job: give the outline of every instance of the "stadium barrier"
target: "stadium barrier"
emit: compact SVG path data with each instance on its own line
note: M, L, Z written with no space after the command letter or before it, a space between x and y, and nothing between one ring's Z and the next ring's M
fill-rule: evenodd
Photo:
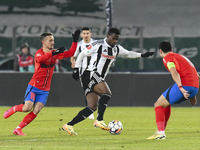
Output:
M151 74L152 73L109 73L106 80L112 92L112 96L108 104L110 106L152 106L153 108L154 103L161 94L164 91L171 85L174 83L172 79L170 74L166 73L161 73L159 74L155 73ZM80 85L79 80L78 82L72 79L72 73L54 73L52 80L51 88L49 96L47 103L47 106L64 106L68 107L85 106L85 102L84 93ZM2 72L4 73L0 73L1 80L0 81L0 93L1 97L0 106L10 106L22 103L23 99L28 83L32 77L32 73L6 73ZM182 104L174 106L191 106L189 102L185 100ZM200 95L198 93L197 98L198 99Z

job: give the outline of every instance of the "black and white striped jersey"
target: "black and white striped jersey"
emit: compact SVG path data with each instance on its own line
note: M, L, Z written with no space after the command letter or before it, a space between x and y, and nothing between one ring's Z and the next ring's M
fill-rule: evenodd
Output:
M126 58L139 58L141 57L141 53L133 52L134 51L129 51L122 47L121 45L117 44L113 47L111 47L106 41L106 37L105 39L99 40L98 40L95 42L94 42L82 51L79 55L76 61L75 67L79 67L79 65L84 57L86 56L90 56L91 54L91 57L89 65L87 66L87 70L91 71L95 71L99 73L104 80L105 78L111 65L115 59L117 55L118 55L122 56Z
M90 45L92 45L90 44L94 42L97 41L91 38L90 42L89 43L85 43L84 40L79 41L77 47L76 52L75 50L74 57L76 57L77 59L78 56L82 51L83 50ZM91 57L89 56L87 56L83 58L83 60L80 65L80 74L82 74L89 64L90 60Z

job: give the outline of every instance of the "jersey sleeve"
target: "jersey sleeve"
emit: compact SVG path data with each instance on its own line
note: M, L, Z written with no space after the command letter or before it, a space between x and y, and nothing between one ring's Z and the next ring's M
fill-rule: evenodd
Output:
M41 54L40 52L36 52L35 57L35 61L39 63L43 62L51 57L52 57L52 52L44 53L46 54Z
M76 50L77 46L77 42L73 42L69 50L68 51L64 51L64 52L57 55L56 54L56 59L61 59L69 57L72 57L74 54Z
M119 54L118 55L123 57L130 58L140 58L141 57L141 53L136 52L132 51L129 51L124 48L120 45L118 45L119 49Z

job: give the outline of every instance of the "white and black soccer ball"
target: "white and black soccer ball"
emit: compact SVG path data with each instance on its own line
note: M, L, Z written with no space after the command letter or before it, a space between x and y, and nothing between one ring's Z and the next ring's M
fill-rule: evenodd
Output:
M108 127L111 129L109 130L110 134L116 135L114 134L120 134L122 132L123 128L123 127L122 123L118 120L115 120L111 121L108 125Z

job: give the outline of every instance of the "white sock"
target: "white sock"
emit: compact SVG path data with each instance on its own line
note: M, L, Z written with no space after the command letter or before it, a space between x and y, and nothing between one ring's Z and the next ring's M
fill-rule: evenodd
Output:
M159 134L165 134L165 131L158 131Z

